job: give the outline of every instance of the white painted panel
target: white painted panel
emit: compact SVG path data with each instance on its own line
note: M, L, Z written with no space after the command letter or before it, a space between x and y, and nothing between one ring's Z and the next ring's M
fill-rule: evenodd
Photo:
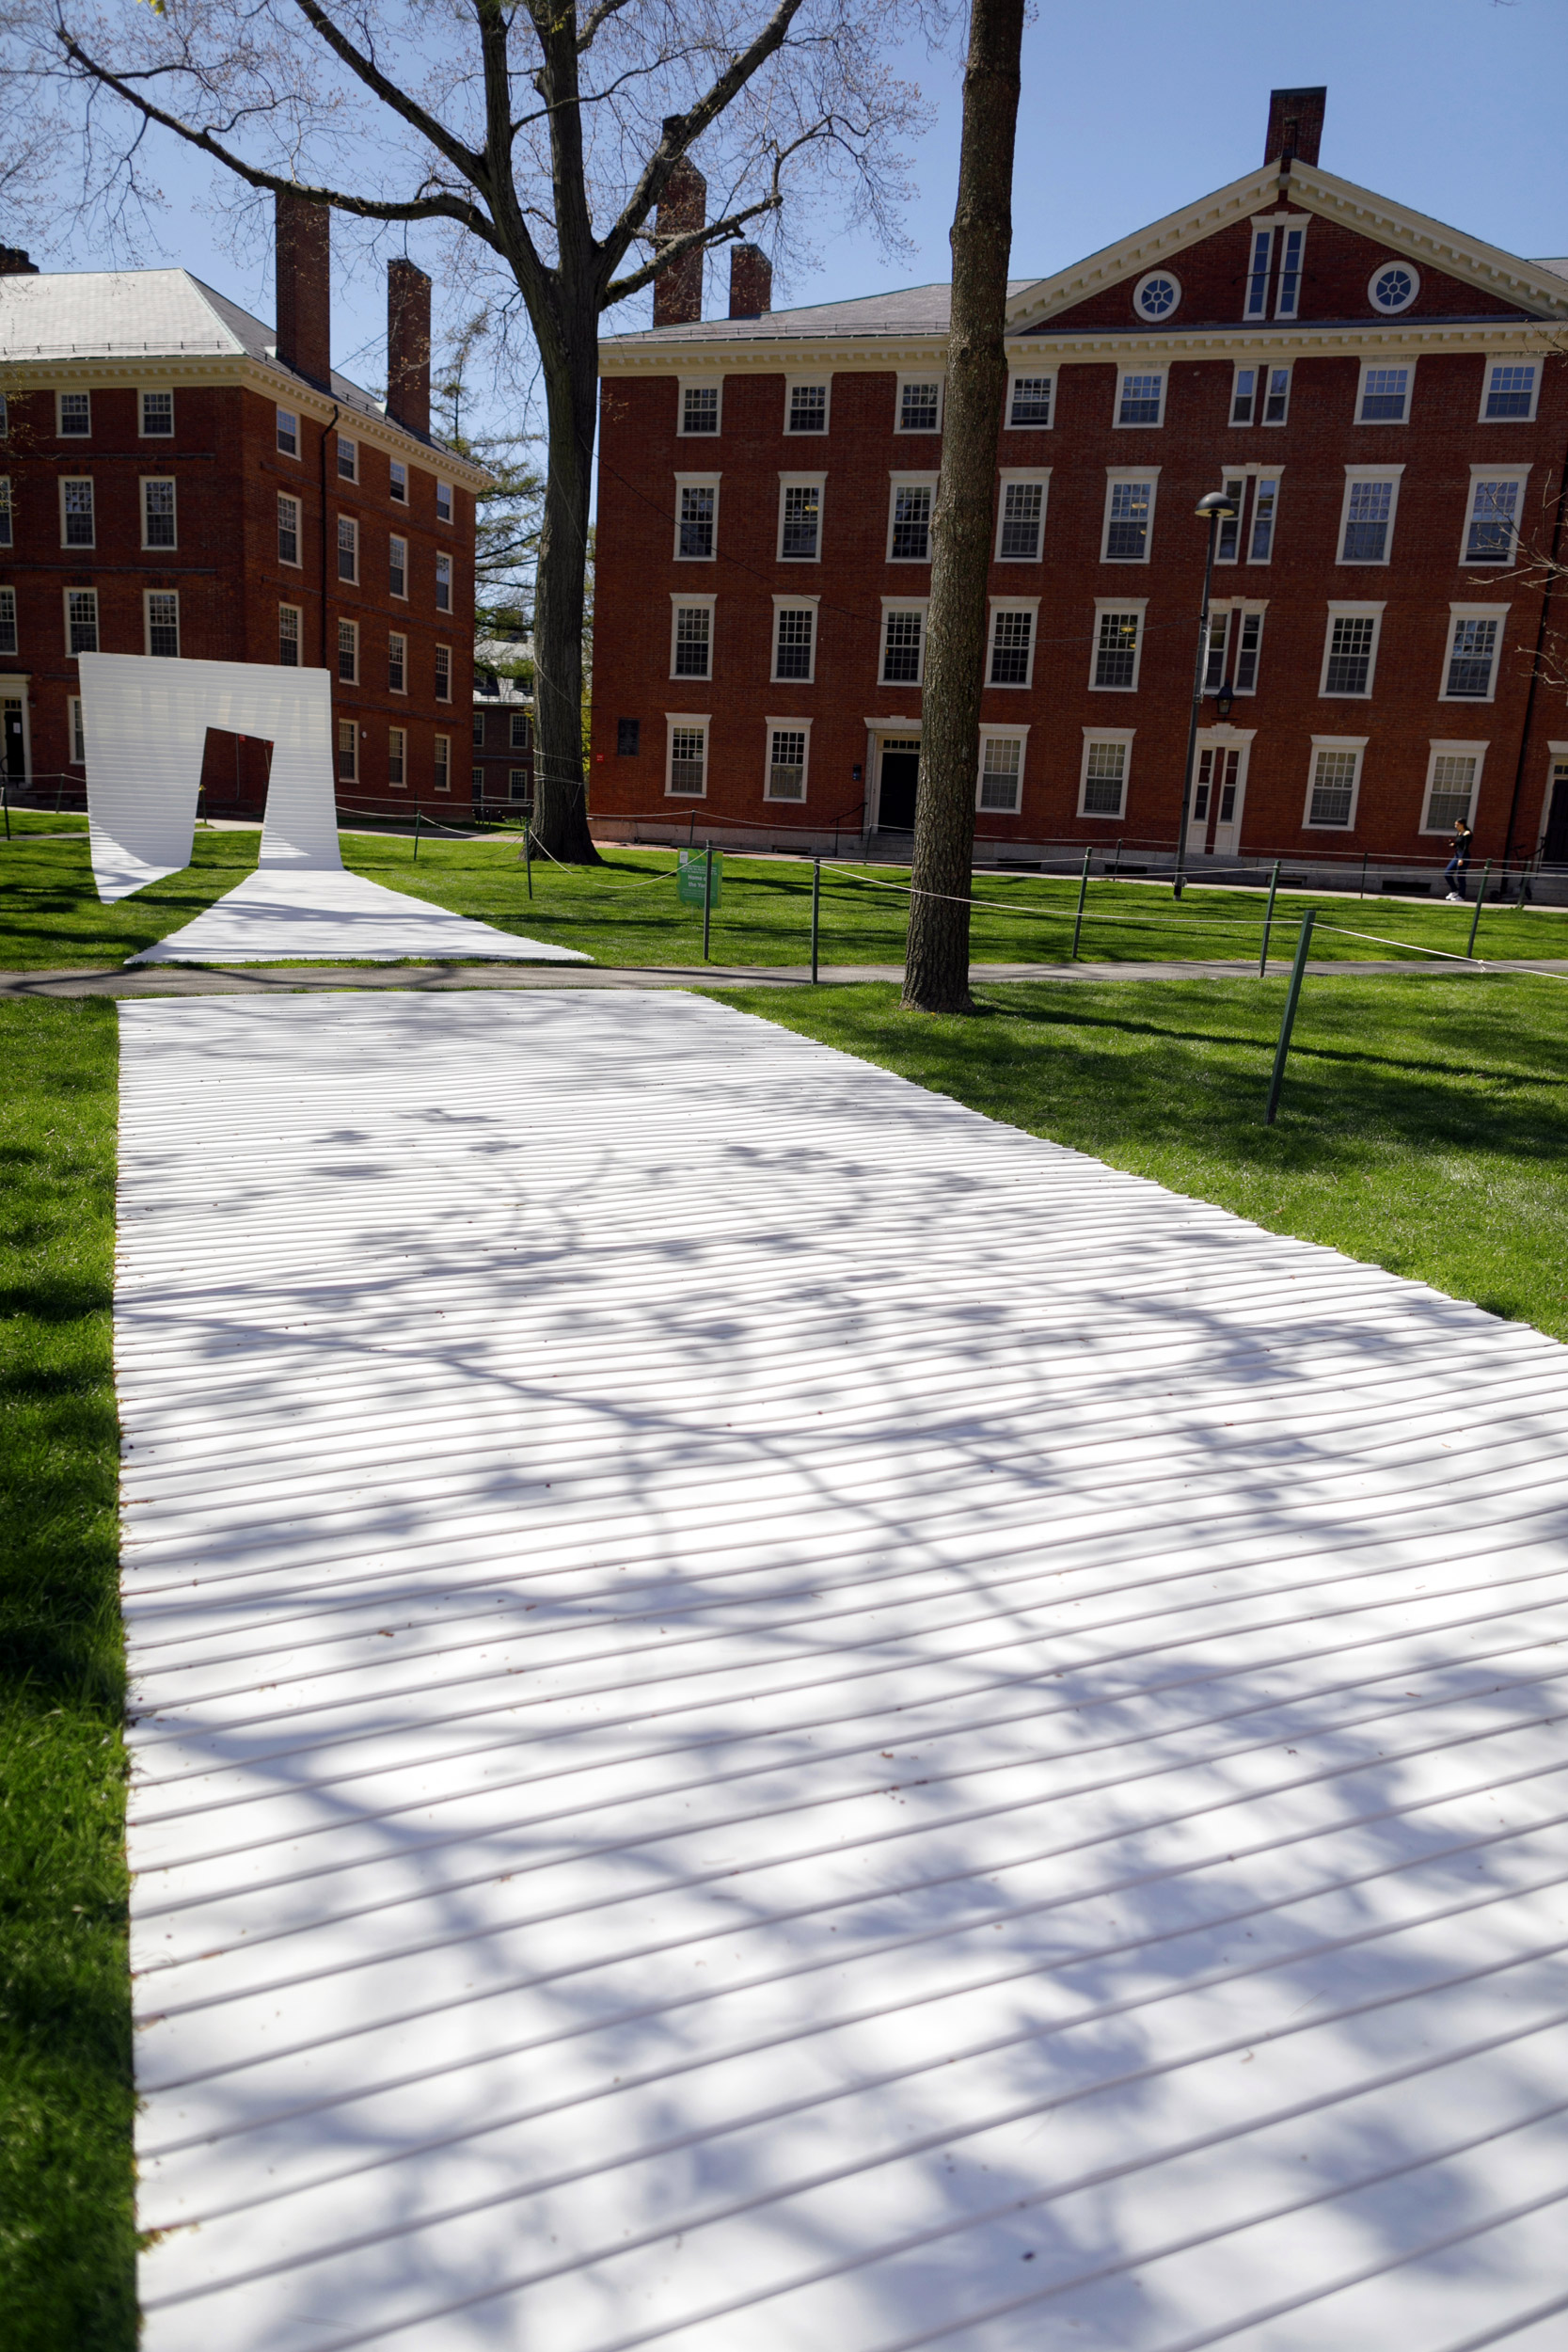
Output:
M1498 2330L1540 2352L1559 2342L1567 2145L1568 1353L1533 1332L1059 1151L830 1051L695 998L612 993L127 1004L116 1353L127 1438L124 1591L135 1691L132 1830L140 2178L148 2352L407 2344L419 2352L896 2352L1028 2349L1454 2352Z
M293 960L353 960L392 961L411 958L577 962L593 961L582 952L511 933L338 867L267 856L277 787L276 761L260 867L181 930L127 961L132 963L279 961Z

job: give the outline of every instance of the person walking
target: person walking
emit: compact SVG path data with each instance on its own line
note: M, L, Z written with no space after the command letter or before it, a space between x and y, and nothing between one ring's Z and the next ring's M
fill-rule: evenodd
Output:
M1449 884L1447 903L1465 903L1465 880L1468 865L1473 835L1472 830L1463 818L1455 820L1450 847L1451 855L1445 868L1445 879Z

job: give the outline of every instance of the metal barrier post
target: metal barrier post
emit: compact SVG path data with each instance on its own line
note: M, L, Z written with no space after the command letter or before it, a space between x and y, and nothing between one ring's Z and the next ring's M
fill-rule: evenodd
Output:
M1481 908L1484 900L1491 861L1487 861L1483 866L1478 889L1476 903L1466 950L1466 957L1473 960L1476 940Z
M531 806L529 807L525 819L523 853L526 872L528 899L532 900L531 870Z
M11 839L11 832L8 796L9 773L8 769L0 777L0 806L4 807L5 837L8 842Z
M1273 866L1266 907L1259 963L1259 977L1265 977L1266 974L1270 939L1275 905L1280 872L1280 864L1277 860Z
M413 861L417 863L419 854L421 811L420 805L416 802L416 816L413 841Z
M1308 910L1303 920L1291 977L1270 1086L1265 1117L1266 1125L1275 1123L1315 916L1315 910Z
M709 960L709 948L711 903L712 844L710 839L705 845L705 892L703 935L703 958L705 961Z
M811 921L811 981L814 986L818 984L818 960L821 859L818 855L814 860Z
M1079 897L1076 911L1070 960L1077 960L1089 875L1092 851L1086 849L1084 858Z

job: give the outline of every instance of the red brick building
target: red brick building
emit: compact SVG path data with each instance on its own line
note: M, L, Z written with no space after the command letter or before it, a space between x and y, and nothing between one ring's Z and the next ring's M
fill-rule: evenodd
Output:
M340 807L343 814L467 803L472 684L474 497L487 478L430 436L430 280L404 259L388 269L389 395L384 406L330 367L327 216L309 208L279 205L277 332L181 270L44 275L11 252L0 278L0 711L11 793L80 803L84 780L75 656L85 650L325 667L332 670ZM211 812L260 811L265 790L266 747L214 733L203 775Z
M1228 485L1241 509L1218 545L1190 845L1194 856L1432 860L1456 815L1469 814L1481 856L1568 855L1568 709L1535 659L1550 615L1523 558L1554 543L1568 453L1568 263L1519 260L1322 170L1323 91L1275 92L1262 168L1051 278L1011 287L977 811L978 856L1019 860L1062 846L1172 851L1179 820L1206 540L1196 500ZM603 344L592 807L602 835L707 834L735 842L908 841L917 787L930 512L941 452L946 286L772 314L755 256L742 248L729 319L670 321Z

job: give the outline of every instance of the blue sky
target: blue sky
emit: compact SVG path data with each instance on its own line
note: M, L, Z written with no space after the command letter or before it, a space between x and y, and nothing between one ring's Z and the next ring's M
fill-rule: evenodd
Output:
M1324 167L1527 256L1568 253L1568 175L1563 163L1564 90L1568 90L1568 10L1561 0L1124 0L1085 9L1039 0L1027 37L1015 194L1014 276L1047 274L1260 162L1270 88L1276 86L1327 84ZM916 160L920 196L905 219L915 254L889 263L867 235L815 223L822 267L795 275L784 300L825 301L948 275L947 236L958 164L958 77L950 64L911 52L902 63L940 106ZM159 227L164 249L140 258L180 262L270 319L270 272L260 249L240 259L226 249L208 166L167 142L159 165L169 207ZM355 270L341 238L335 316L335 356L348 373L379 382L385 299L379 264ZM101 267L107 257L84 235L42 258L55 267ZM710 311L724 301L721 262L709 289Z

